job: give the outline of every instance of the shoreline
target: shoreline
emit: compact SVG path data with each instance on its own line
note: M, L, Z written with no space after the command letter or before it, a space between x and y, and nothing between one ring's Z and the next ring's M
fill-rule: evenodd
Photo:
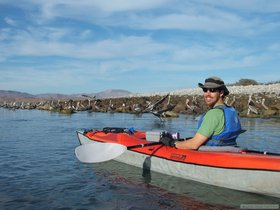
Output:
M93 97L81 97L77 99L62 100L56 99L23 99L25 98L9 100L9 101L0 100L0 107L12 109L36 109L62 113L67 114L72 114L79 111L122 113L140 114L149 112L161 118L172 117L178 117L179 114L187 114L198 115L208 110L204 103L201 88L187 88L189 89L184 89L167 92L160 92L136 94L132 94L128 96L107 98L103 99L97 99ZM280 118L280 83L275 84L240 86L228 86L230 93L229 95L225 97L225 103L236 108L241 117Z

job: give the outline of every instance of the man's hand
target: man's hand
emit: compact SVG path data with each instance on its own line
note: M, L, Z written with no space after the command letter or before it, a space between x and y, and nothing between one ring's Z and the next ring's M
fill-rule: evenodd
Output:
M175 144L176 140L174 140L170 134L166 134L164 135L160 138L160 142L167 146L175 147Z

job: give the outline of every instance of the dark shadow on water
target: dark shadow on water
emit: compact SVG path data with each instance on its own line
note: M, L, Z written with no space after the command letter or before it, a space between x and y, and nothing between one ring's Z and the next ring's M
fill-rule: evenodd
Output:
M155 150L153 152L151 155L151 156L146 157L145 161L143 163L142 172L142 176L144 179L145 183L150 183L152 178L151 175L151 165L152 157L158 150L164 146L165 145L163 145L159 147Z
M151 129L162 129L166 128L166 124L162 122L158 121L160 120L155 120L151 125Z
M132 191L136 190L138 194L143 191L146 193L156 193L158 197L152 199L166 199L166 201L176 201L178 204L187 206L204 205L211 208L208 209L213 209L212 206L217 206L217 209L232 209L239 208L241 204L253 203L258 204L279 203L280 199L272 197L243 192L214 186L167 175L151 171L151 161L153 161L152 157L147 157L144 162L142 169L114 161L112 161L92 166L98 171L100 172L101 177L104 170L108 173L105 177L115 180L113 182L117 181L119 186L124 186L128 184Z
M151 181L151 157L147 157L144 162L143 165L143 169L142 176L143 178L145 183L150 183Z

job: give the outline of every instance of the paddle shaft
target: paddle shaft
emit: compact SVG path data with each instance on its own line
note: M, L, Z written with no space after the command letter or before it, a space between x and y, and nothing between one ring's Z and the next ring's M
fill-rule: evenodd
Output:
M127 147L128 151L130 149L138 148L142 148L147 146L158 145L164 145L160 142L153 142L151 143L141 144L130 146Z
M165 145L161 142L154 142L150 143L142 144L130 146L127 147L128 151L130 149L138 148L142 148L146 146L159 145ZM190 137L182 139L178 139L178 141L182 141L192 138Z

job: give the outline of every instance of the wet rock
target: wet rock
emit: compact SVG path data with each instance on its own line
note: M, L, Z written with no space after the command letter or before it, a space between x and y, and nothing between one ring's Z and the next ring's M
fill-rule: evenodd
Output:
M204 102L202 90L199 88L191 88L193 89L178 90L178 91L148 94L138 94L134 96L117 98L110 98L102 99L90 98L83 100L70 100L66 101L60 100L28 101L19 101L15 100L11 101L0 101L0 107L12 109L37 109L63 113L72 114L77 111L100 112L109 112L128 113L140 115L143 113L162 113L162 116L169 117L178 117L179 114L190 114L196 116L201 114L207 110L207 108ZM280 84L265 85L235 86L229 86L230 95L225 98L225 103L231 106L234 106L242 117L280 117ZM156 111L154 105L159 102L156 106Z

